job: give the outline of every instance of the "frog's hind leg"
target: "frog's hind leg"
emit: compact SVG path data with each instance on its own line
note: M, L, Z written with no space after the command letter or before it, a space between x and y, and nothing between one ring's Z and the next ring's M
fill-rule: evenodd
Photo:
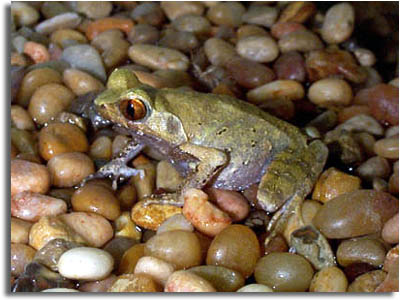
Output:
M144 176L143 171L128 167L127 164L130 160L140 153L145 146L143 144L139 144L132 139L115 158L105 165L99 169L96 173L92 174L87 177L81 182L80 186L83 186L87 181L99 178L112 178L112 186L115 191L117 188L118 181L123 178L125 179L135 175L139 175Z
M312 142L304 151L298 151L289 149L278 154L274 158L260 182L257 197L259 203L267 212L276 212L267 227L270 234L266 240L266 244L278 233L282 232L286 225L289 217L293 214L298 214L300 211L301 204L305 197L310 193L313 186L324 166L328 155L328 149L320 140Z

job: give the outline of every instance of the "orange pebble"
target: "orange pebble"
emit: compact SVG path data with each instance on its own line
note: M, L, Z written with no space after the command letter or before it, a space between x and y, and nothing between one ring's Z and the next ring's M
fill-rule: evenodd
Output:
M35 42L29 41L24 44L24 53L28 55L36 64L46 62L50 60L50 55L47 49L44 45Z
M89 24L86 30L86 35L89 40L92 40L94 37L103 32L112 29L119 29L127 34L132 30L134 23L130 19L122 18L108 17L110 18L105 18L94 21Z

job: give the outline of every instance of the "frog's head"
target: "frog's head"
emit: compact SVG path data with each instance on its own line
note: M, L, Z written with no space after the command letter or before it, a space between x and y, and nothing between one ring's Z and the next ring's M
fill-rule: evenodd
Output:
M114 123L126 128L132 128L135 124L138 125L146 120L152 112L152 99L150 96L150 90L148 86L142 84L135 75L134 73L126 69L116 69L110 76L107 83L107 89L96 98L94 102L97 110L101 116Z
M168 111L162 100L162 97L156 97L158 90L151 87L140 82L133 72L125 69L120 69L114 71L110 76L107 83L107 89L96 98L94 102L97 110L102 116L116 125L127 129L142 135L151 135L163 139L168 142L178 144L184 142L187 138L182 124L179 118Z

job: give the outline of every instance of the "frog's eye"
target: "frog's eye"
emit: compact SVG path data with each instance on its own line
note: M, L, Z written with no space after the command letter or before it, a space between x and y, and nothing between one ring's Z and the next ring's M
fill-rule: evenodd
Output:
M126 118L132 121L138 120L144 118L146 114L146 108L143 102L138 99L125 99L127 100L122 100L120 103L120 110L125 118Z

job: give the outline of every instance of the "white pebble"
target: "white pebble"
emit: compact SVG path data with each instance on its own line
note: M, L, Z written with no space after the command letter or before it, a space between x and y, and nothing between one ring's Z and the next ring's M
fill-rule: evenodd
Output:
M87 280L91 281L104 279L111 273L114 263L113 257L107 252L100 249L88 247L77 247L69 250L62 254L58 263L58 269L60 274L66 278L78 280Z
M66 288L49 288L51 289L47 289L40 291L43 292L62 292L60 293L69 292L79 292L78 290Z
M169 277L174 271L174 267L169 263L157 258L149 256L144 256L139 259L134 270L134 274L146 274L150 276L158 283L164 286L167 281Z
M244 286L236 291L238 292L273 292L273 290L269 287L265 285L261 284L251 284Z

